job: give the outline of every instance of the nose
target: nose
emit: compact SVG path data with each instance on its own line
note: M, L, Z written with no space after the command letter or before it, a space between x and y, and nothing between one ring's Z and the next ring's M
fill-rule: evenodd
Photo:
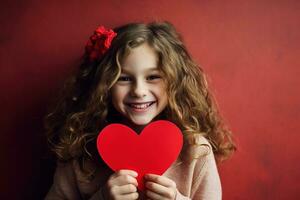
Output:
M145 83L142 81L137 80L132 86L131 91L131 96L134 97L142 97L146 96L147 91L147 87Z

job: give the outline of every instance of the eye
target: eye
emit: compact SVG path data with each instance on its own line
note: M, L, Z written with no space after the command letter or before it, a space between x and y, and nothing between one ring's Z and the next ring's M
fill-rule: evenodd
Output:
M122 76L120 77L119 77L118 81L122 81L123 82L127 81L131 81L131 78L127 76Z
M152 80L159 79L162 77L158 75L151 75L147 77L148 80Z

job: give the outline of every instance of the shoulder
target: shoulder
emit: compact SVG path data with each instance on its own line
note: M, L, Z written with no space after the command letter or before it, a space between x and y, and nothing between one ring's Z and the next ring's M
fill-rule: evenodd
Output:
M188 160L195 159L199 159L207 157L210 155L213 155L213 150L211 145L209 142L203 135L199 134L193 134L185 137L185 144L184 151L186 158L190 159Z
M78 192L77 188L76 179L73 166L73 161L57 161L56 164L56 168L53 180L53 184L47 195L46 199L72 199L77 200L80 195Z
M68 181L77 182L79 177L79 180L83 175L82 170L81 172L79 161L75 159L72 159L68 161L57 161L57 163L55 175L58 179L64 179L64 181Z
M69 182L72 181L72 182L75 181L74 161L75 160L69 160L71 161L57 161L55 175L55 177L59 183Z
M215 158L212 146L208 140L203 135L199 134L195 134L191 135L185 136L184 147L181 153L180 158L185 167L192 171L195 181L199 179L201 179L208 173L213 170L213 171L217 171L216 161Z
M186 146L185 152L185 156L194 167L194 177L195 181L203 179L208 176L212 175L218 178L218 170L212 146L209 141L205 137L200 134L195 134L186 138L187 148Z

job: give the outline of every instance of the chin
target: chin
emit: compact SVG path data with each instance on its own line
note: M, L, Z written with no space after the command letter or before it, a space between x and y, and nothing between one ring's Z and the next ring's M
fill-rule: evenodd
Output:
M143 119L137 120L131 120L132 123L136 125L140 125L141 126L149 124L152 120L154 118L149 119L151 118L147 119Z

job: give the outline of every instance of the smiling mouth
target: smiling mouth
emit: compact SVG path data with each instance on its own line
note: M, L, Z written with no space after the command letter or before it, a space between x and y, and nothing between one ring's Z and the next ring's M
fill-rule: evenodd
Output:
M157 102L155 101L151 102L145 103L131 103L125 104L134 110L137 111L143 111L150 107L151 106L155 103Z

